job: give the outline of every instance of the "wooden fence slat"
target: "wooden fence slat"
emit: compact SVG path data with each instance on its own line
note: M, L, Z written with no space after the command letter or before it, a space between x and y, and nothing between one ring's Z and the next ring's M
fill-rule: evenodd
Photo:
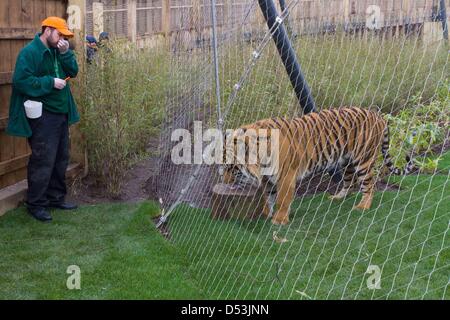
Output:
M30 155L31 154L25 154L6 161L0 162L0 176L2 176L6 174L23 168L27 166Z
M46 4L45 6L46 0L35 0L34 2L33 0L34 10L34 22L42 22L46 17Z
M9 26L9 10L8 12L9 1L5 1L7 0L3 1L0 1L0 28L7 27Z
M36 28L0 28L0 40L32 40L37 32Z
M45 1L46 17L51 16L58 16L61 14L58 14L57 9L57 4L55 0L47 0Z
M0 72L0 85L11 84L12 84L12 79L13 73L12 71L10 72Z
M0 155L0 162L8 161L9 160L14 157L14 147L13 145L14 141L13 137L6 135L6 133L2 132L0 132L0 144L2 148ZM14 174L15 173L11 172L10 173L6 173L0 176L2 179L5 184L9 185L16 183L15 179Z
M5 118L0 118L0 131L3 130L5 130L7 126L7 123L9 118L7 117Z
M34 9L33 0L21 0L22 6L21 10L22 16L22 27L32 29L34 26L35 21L34 18Z
M6 74L13 70L12 68L11 45L12 41L8 40L0 40L1 47L0 48L2 55L0 62L0 72L7 73L1 77L7 80L8 74ZM7 116L9 112L9 102L11 91L11 85L6 84L0 86L0 118L3 118ZM5 150L8 148L0 143L0 161L4 159L8 159L8 155L5 154L10 152ZM2 134L0 131L0 135Z
M4 117L8 116L9 110L9 99L11 95L12 86L6 83L11 82L12 76L7 75L12 71L11 60L11 42L13 41L7 40L0 41L1 47L2 57L0 60L0 71L3 75L2 76L2 82L6 82L5 84L0 86L0 118L4 118ZM2 154L4 148L0 144L0 158L4 156Z

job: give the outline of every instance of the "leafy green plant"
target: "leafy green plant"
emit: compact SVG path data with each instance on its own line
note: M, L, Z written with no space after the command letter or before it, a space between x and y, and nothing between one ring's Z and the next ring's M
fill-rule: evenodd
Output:
M414 161L416 165L420 168L422 172L426 172L431 173L435 171L438 167L439 162L442 160L442 156L437 156L439 157L433 158L428 157L421 159L415 159Z
M398 167L403 167L406 163L406 155L413 155L415 159L415 163L420 170L427 172L434 171L437 167L441 157L433 157L432 146L442 143L445 137L450 121L450 98L449 83L446 79L438 88L436 96L432 101L426 104L420 96L415 96L411 98L411 104L416 106L412 108L406 108L395 115L386 114L385 117L389 124L390 132L390 154L395 155L394 160L394 164Z
M97 57L93 64L87 65L84 97L80 101L82 118L81 129L86 139L90 174L97 178L98 183L106 188L107 193L114 197L119 195L124 175L127 169L138 159L146 155L146 148L150 138L158 135L162 120L165 100L166 88L168 84L168 67L167 56L162 51L155 49L148 49L142 50L131 44L121 41L108 42L108 47L99 50Z

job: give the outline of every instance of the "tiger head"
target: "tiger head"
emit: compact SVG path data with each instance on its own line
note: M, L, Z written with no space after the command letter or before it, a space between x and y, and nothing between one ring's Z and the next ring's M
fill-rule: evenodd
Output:
M267 153L273 154L270 149L270 131L266 130L254 125L248 125L232 131L227 134L224 141L223 176L224 183L236 185L242 187L260 187L262 182L262 178L265 174L264 167L267 163Z
M224 183L228 184L232 184L243 188L249 186L255 187L259 187L261 184L257 167L257 165L252 166L255 170L250 171L250 169L248 166L240 165L235 165L225 164L223 174L223 179Z

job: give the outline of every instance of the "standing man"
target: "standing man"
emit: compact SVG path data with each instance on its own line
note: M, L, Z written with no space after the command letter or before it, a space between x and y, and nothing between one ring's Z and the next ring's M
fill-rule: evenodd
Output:
M48 208L56 208L68 210L77 209L76 205L65 202L66 191L65 175L69 160L69 125L79 121L79 116L76 105L70 90L68 79L76 77L78 70L77 62L74 54L69 48L69 43L66 38L73 37L73 33L69 31L65 20L57 17L49 17L42 22L42 32L37 34L32 42L23 48L18 55L13 76L13 88L10 102L9 119L7 130L8 134L27 138L32 152L28 165L28 187L26 204L29 213L35 218L41 221L52 221ZM43 108L41 117L34 119L27 118L23 103L28 100L38 101L42 103Z

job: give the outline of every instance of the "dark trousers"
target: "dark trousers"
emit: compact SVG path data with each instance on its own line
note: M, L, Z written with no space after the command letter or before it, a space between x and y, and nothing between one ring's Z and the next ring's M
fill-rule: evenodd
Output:
M35 119L28 119L32 130L32 135L28 140L32 153L28 165L28 181L27 206L31 211L57 204L63 203L67 192L65 180L65 175L69 160L69 135L67 115L53 113L43 110L42 117Z

